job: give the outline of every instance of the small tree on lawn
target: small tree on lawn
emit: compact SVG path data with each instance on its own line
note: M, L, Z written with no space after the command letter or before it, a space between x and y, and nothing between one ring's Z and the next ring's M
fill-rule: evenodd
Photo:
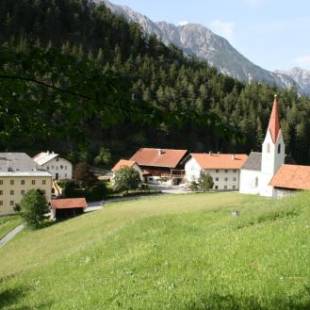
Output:
M214 183L213 178L208 174L202 174L199 179L198 183L199 185L199 189L204 192L205 192L209 191L213 189Z
M137 189L141 183L140 176L138 172L134 169L132 168L126 167L122 169L121 169L115 173L114 184L114 189L117 191L127 191Z
M21 211L22 216L25 220L28 225L33 228L39 228L40 226L43 222L45 218L45 214L49 211L48 204L46 199L44 193L38 190L30 190L30 191L26 193L22 200L20 204Z

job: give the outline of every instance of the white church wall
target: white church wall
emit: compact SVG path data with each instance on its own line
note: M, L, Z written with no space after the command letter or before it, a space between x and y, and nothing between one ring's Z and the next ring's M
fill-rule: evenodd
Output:
M185 177L186 181L191 182L196 181L200 178L202 169L195 159L192 157L190 160L189 159L185 165Z
M255 195L259 194L260 190L260 177L261 173L260 171L250 170L243 170L242 168L240 175L240 193L245 194L251 194Z

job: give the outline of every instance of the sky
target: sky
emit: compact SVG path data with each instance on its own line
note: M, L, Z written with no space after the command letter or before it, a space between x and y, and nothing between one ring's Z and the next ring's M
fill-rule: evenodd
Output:
M166 21L175 24L198 23L203 25L229 40L236 49L254 63L268 70L286 70L298 66L310 70L310 0L110 0L114 4L126 5L156 21Z

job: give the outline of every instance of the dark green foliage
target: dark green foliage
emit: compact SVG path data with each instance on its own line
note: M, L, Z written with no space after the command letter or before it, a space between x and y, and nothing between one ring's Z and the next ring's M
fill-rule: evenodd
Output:
M102 145L111 150L112 159L129 156L138 147L144 146L185 148L197 151L249 152L260 149L267 125L274 93L278 93L281 99L281 114L283 131L287 147L287 154L298 163L310 164L310 99L299 97L294 90L282 91L257 83L246 85L220 74L206 63L185 57L174 47L167 48L153 36L145 37L137 24L128 24L123 18L115 16L103 5L96 6L89 0L19 1L1 0L0 7L0 149L28 151L34 153L42 149L42 145L68 156L75 162L83 161L92 162L105 166L110 160L100 150Z
M192 181L190 185L190 190L194 192L198 192L199 190L199 185L196 181Z
M77 164L74 169L74 180L82 186L89 186L94 184L97 182L97 178L95 176L91 171L89 164L88 164L84 162Z
M108 192L107 188L104 182L99 182L94 185L90 187L87 191L86 197L88 201L99 201L105 198Z
M141 183L140 176L138 172L135 169L126 167L122 169L121 169L115 173L114 182L114 187L115 191L125 191L134 190L138 188Z
M21 202L20 205L22 213L21 214L22 216L25 220L28 225L33 228L39 228L42 224L44 221L46 213L48 213L49 209L48 206L47 201L44 194L41 191L37 190L30 190L30 191L26 193Z
M102 166L104 167L110 164L111 164L111 151L108 149L104 147L103 147L101 148L100 149L99 154L96 156L94 161L97 166Z
M205 192L209 191L213 189L214 183L213 178L208 174L202 174L199 179L198 182L198 187L200 191Z

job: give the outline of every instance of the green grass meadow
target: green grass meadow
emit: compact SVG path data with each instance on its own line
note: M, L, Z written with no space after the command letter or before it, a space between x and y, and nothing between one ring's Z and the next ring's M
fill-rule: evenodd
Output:
M16 215L11 215L13 216L6 216L0 217L0 239L2 238L9 232L22 223L22 220L20 216Z
M0 309L6 309L220 309L294 309L301 310L310 309L310 194L306 193L278 201L230 193L214 193L173 196L147 197L142 199L110 204L103 210L89 214L37 231L24 231L0 250ZM241 216L236 218L230 213L234 210L240 210Z

